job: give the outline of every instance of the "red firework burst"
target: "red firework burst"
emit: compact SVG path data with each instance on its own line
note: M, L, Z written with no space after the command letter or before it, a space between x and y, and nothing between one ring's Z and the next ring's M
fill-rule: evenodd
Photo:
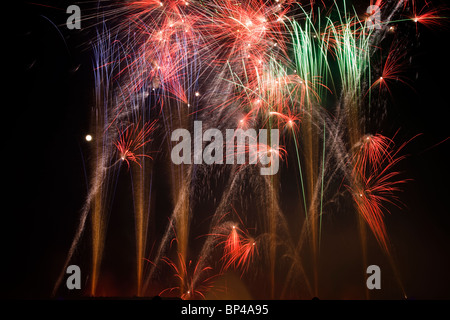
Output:
M255 254L257 253L256 248L256 242L253 238L249 236L248 232L237 227L235 223L226 227L226 233L216 234L225 239L217 245L223 245L224 252L222 259L224 261L223 270L226 270L230 268L241 270L243 273L248 270L249 266L251 263Z
M427 4L426 6L422 8L419 12L416 12L415 5L413 9L413 14L410 18L414 23L418 24L418 23L423 25L429 28L436 27L437 27L441 28L445 26L445 17L441 16L441 10L443 9L437 8L430 8Z
M279 37L284 26L280 19L284 16L286 10L277 5L272 5L266 1L258 0L254 0L243 2L232 0L222 0L218 1L212 1L208 6L211 12L215 12L214 22L203 26L206 30L205 34L210 34L209 41L214 49L221 61L253 57L264 57L269 48L278 48L285 51L285 42ZM226 52L225 56L224 54L218 52ZM220 8L219 12L216 8Z
M399 199L396 194L401 191L400 186L408 181L407 179L399 179L400 172L392 170L406 156L397 156L410 140L395 150L393 140L378 134L376 136L368 135L364 137L362 142L358 145L359 151L355 152L353 174L356 182L353 187L347 186L351 193L359 213L364 219L375 236L381 247L387 252L389 252L389 243L384 220L385 213L389 213L386 204L400 205Z
M377 173L371 175L367 178L362 179L361 187L351 190L353 199L357 206L358 211L362 216L372 231L381 247L387 252L389 252L389 243L384 220L385 213L389 213L386 207L387 203L398 205L398 198L395 194L400 191L400 185L406 182L406 180L397 179L399 172L389 172L392 166L398 162L401 159L399 158L394 161L390 162L384 169Z
M210 234L208 235L223 239L217 243L216 247L223 247L223 255L221 260L224 262L223 269L224 271L231 268L242 271L242 273L247 271L257 252L257 244L255 239L251 237L249 232L245 227L239 228L238 225L244 225L236 210L233 208L234 213L240 222L237 223L230 221L224 223L215 228L215 233ZM227 212L222 218L222 219L228 215Z
M141 129L138 125L133 123L127 126L121 132L119 129L119 138L114 143L117 149L120 160L125 161L129 168L130 164L130 161L135 163L141 166L140 162L140 158L146 157L152 159L152 157L144 153L137 154L138 150L143 150L145 145L151 140L150 135L154 131L155 127L156 121L151 122L146 122Z
M186 265L186 262L182 255L178 252L178 264L167 257L163 257L162 260L174 270L174 277L178 279L184 286L175 286L167 288L161 291L158 295L162 295L165 293L171 293L175 291L181 292L181 299L185 300L198 299L198 298L205 299L205 295L213 286L212 280L219 275L216 274L210 275L212 268L208 266L202 268L202 261L200 258L197 263L193 264L191 259ZM203 279L197 283L196 279Z
M369 90L373 88L378 86L380 91L383 87L388 90L389 94L391 93L389 86L389 82L398 81L409 86L408 82L406 80L403 75L404 70L405 66L402 60L404 57L404 52L400 52L393 48L391 48L387 57L384 64L381 75L372 85Z
M369 167L372 171L376 171L381 164L385 160L392 161L390 151L394 143L391 139L387 137L380 134L371 135L369 134L363 137L360 142L356 145L356 149L353 158L353 164L354 174L358 174L365 177L366 169Z

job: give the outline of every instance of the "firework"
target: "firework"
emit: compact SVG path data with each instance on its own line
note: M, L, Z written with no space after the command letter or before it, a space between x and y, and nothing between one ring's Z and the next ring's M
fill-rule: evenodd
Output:
M381 107L372 95L377 94L381 100L386 90L392 96L391 82L410 85L403 73L407 51L395 41L383 51L389 24L395 20L396 28L411 20L400 19L413 4L413 22L436 27L440 22L440 11L428 7L418 12L413 1L376 1L385 12L382 29L374 29L351 8L337 2L330 6L313 2L303 5L288 1L264 1L260 0L166 1L142 0L101 8L94 14L101 22L95 47L95 81L96 105L93 111L93 167L91 188L84 207L80 224L66 262L70 261L84 229L87 216L91 214L92 248L91 295L95 296L106 237L108 217L121 163L126 163L132 192L136 242L137 295L175 294L184 299L204 298L215 286L212 280L232 271L266 277L270 298L281 296L302 279L307 283L308 293L318 295L319 271L325 213L339 216L341 210L332 206L343 198L352 201L355 213L368 226L382 250L391 257L390 242L384 217L389 212L388 204L400 205L399 192L407 180L394 167L405 158L401 153L405 143L396 148L395 137L371 132L366 128L376 125L370 115L371 107ZM221 133L246 131L246 138L213 154L221 161L207 164L202 157L203 147L211 152L216 136L197 142L182 155L189 161L169 162L174 143L172 133L177 129L197 133L199 120L206 128ZM157 182L167 188L170 212L156 212L154 179L159 170L164 173L165 180ZM285 212L280 202L284 191L292 186L282 184L283 174L294 178L297 187L294 212ZM276 166L270 176L262 176L257 172L269 163ZM304 271L303 261L311 262L312 276ZM280 258L292 259L289 267L278 265ZM170 280L157 278L168 268L171 274ZM147 246L151 239L158 249L149 253ZM160 292L151 290L153 282L164 286ZM279 293L275 281L284 281L284 289ZM233 160L242 155L248 155L249 162ZM231 219L228 213L231 206L238 219ZM242 217L233 209L237 204L241 209ZM366 246L362 230L361 237L363 251ZM144 268L143 261L151 261L149 268ZM294 159L294 167L288 164L288 159ZM283 143L277 143L280 132Z

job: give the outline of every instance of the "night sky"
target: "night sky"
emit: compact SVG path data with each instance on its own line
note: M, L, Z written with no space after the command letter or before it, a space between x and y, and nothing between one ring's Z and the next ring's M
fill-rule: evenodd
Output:
M7 143L3 158L4 182L7 192L3 199L2 265L6 268L2 282L2 298L50 298L52 289L64 263L87 192L87 164L91 153L85 137L90 127L90 111L94 102L92 62L93 58L90 41L94 39L95 29L68 30L65 26L67 1L36 1L44 5L25 3L13 10L14 22L8 26L13 35L12 42L3 48L12 53L12 76L5 79L11 89L5 92L3 107L8 112L3 117L4 136ZM392 96L387 98L387 117L383 121L383 132L391 134L400 129L396 138L405 141L420 133L404 150L408 156L398 167L409 180L400 196L403 206L390 208L391 214L386 216L386 224L405 289L409 297L415 299L450 299L450 263L449 146L450 128L448 121L450 77L450 63L448 46L449 30L442 28L429 29L419 26L417 35L410 31L408 55L413 59L406 72L413 89L404 85L393 85ZM322 280L320 290L325 298L354 298L359 291L354 286L363 273L359 259L359 246L346 236L348 230L355 228L355 222L347 212L340 220L336 213L325 219L324 255L329 259L330 270L321 270ZM119 296L129 294L126 284L134 278L125 275L134 271L133 255L127 255L134 240L132 220L126 218L125 211L130 199L115 200L106 241L114 248L105 255L104 263L114 265L107 275L118 283L113 292ZM386 271L382 291L371 293L371 298L402 299L391 271ZM369 244L371 262L391 270L387 260L372 240ZM75 255L74 260L79 261L89 256L88 242L84 242ZM128 187L121 185L117 194L126 193ZM126 180L126 170L122 170L120 179ZM82 12L87 7L80 4Z

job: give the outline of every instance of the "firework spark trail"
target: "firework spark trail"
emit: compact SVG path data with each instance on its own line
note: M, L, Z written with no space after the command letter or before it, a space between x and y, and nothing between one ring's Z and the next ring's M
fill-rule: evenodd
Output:
M160 260L164 257L167 251L172 240L172 236L174 235L175 225L174 225L179 218L180 214L182 214L183 207L183 203L186 202L184 198L188 196L189 185L189 179L184 179L184 185L179 189L180 195L171 216L165 232L160 242L160 245L156 254L153 262L152 267L148 274L144 284L144 291L148 290L151 280L152 280ZM179 241L177 236L177 242ZM189 175L190 170L187 174Z
M288 289L289 284L293 282L296 276L295 271L307 277L301 261L306 258L302 255L304 247L311 239L311 225L313 219L320 221L326 212L326 205L337 200L341 193L336 188L336 182L341 176L348 177L347 167L350 156L345 147L345 138L343 135L342 126L345 119L337 115L336 119L331 118L319 109L313 109L317 121L326 124L320 129L324 139L320 142L327 151L322 154L322 161L320 165L323 176L328 177L322 183L322 179L316 181L311 197L310 207L319 207L323 209L317 210L317 214L308 216L305 222L302 226L297 242L291 240L286 254L293 262L287 273L285 285L281 292L282 297ZM309 293L312 294L313 290L307 278L305 278ZM326 198L326 203L322 203L324 198Z
M188 54L191 44L191 38L186 38L186 30L178 31L177 24L173 22L174 14L180 17L180 12L172 12L164 11L165 14L149 12L154 18L152 25L146 27L139 17L133 16L133 22L144 30L160 30L151 34L147 40L139 37L126 47L125 57L130 61L118 72L118 76L129 72L131 81L124 81L124 101L123 105L127 106L139 90L145 93L146 87L152 87L153 93L157 88L160 93L161 112L165 103L172 97L186 104L189 95L182 86L186 85L189 89L196 88L192 83L193 78L188 75L196 75L192 71L192 63L187 61L193 57L195 67L196 57ZM136 217L138 280L138 291L141 287L142 270L139 266L145 250L146 221L148 221L148 215L144 215L143 198L137 195L142 194L144 170L141 170L140 179L134 179L135 189L133 193L137 196L135 203ZM142 134L138 134L137 141L143 140L139 142L133 141L134 146L127 145L129 132L126 130L117 143L116 146L121 154L121 159L129 164L128 160L138 163L132 148L138 149L147 141L143 141L146 131L145 127ZM173 130L171 122L172 112L169 108L167 117L163 112L163 122L166 128L166 132ZM126 107L116 108L117 112L116 122L126 115ZM180 243L186 247L185 238L187 234L180 231ZM180 220L183 215L177 214L177 220L181 226L188 224ZM134 49L128 50L135 42L138 46L137 54ZM124 29L128 27L127 23L118 26ZM146 61L151 61L150 65L146 66ZM180 116L180 108L177 112ZM186 72L188 68L191 73Z
M274 203L277 223L277 231L276 235L266 231L259 234L257 239L248 241L235 247L237 250L227 250L235 254L230 256L232 263L236 263L240 262L240 265L246 265L245 262L252 258L254 241L260 244L261 249L257 251L259 255L270 259L271 256L269 248L271 243L279 242L290 248L290 252L296 252L289 241L285 238L289 232L288 225L281 211L277 202ZM226 213L232 205L233 201L237 200L242 192L241 180L245 177L249 175L245 172L250 168L238 170L237 166L233 166L235 173L230 175L230 179L225 189L226 191L223 195L212 217L211 224L211 231L217 228L222 229L223 225L221 221ZM203 263L207 263L212 256L212 253L223 238L223 235L218 235L213 233L207 237L199 255L203 259ZM258 177L258 182L263 184L257 188L262 188L263 194L259 195L263 207L265 207L264 203L268 203L268 197L265 195L271 195L275 193L273 184L268 176ZM300 276L303 276L308 288L310 288L306 274L302 272ZM303 270L301 259L297 259L297 265L298 269ZM194 285L198 279L194 277L193 281Z
M344 90L341 98L339 106L343 107L348 123L349 141L351 146L355 145L363 134L360 119L361 115L365 120L365 110L362 108L363 96L360 94L368 89L368 85L371 75L370 66L371 64L370 59L377 51L378 45L384 38L388 29L383 27L379 30L371 30L367 33L361 32L357 40L353 34L346 33L350 40L344 41L345 45L344 50L339 50L337 57L339 60L339 67L341 71L341 77L345 83L351 84L357 90L348 92ZM388 12L388 16L382 21L386 25L402 7L403 1L399 1L395 4L392 2L385 4L383 12ZM363 263L367 266L367 258L366 231L360 217L360 236L362 245ZM352 188L360 190L364 182L363 178L358 176L350 175L350 184ZM358 210L360 216L364 217L364 213ZM379 226L384 226L384 221L380 221ZM371 228L372 232L376 233L378 229ZM355 202L357 209L361 209L357 202ZM352 47L359 48L353 51ZM348 74L352 76L347 79ZM392 5L392 10L388 7Z
M102 185L105 178L106 172L104 165L106 158L102 158L104 159L99 162L103 163L98 166L96 170L97 175L93 177L89 192L85 204L82 209L80 217L79 224L70 248L61 273L55 284L53 291L53 295L55 295L65 275L65 271L77 247L84 230L87 217L89 213L92 209L91 207L94 200L97 195L101 190Z
M91 186L84 206L81 213L80 223L70 249L64 266L65 270L77 246L85 227L85 222L90 212L92 216L93 268L91 283L91 296L95 294L102 254L107 220L109 194L113 191L109 191L109 186L114 186L120 167L115 166L121 161L125 161L129 167L131 161L141 166L138 160L139 157L151 157L145 154L138 154L134 152L144 147L150 140L149 136L154 129L155 122L145 123L140 131L134 123L129 124L128 119L131 114L136 114L136 107L133 106L137 96L141 94L140 88L131 87L127 81L120 89L113 89L116 81L113 75L120 66L120 52L123 48L118 41L109 36L105 38L104 33L99 38L98 45L94 48L96 60L95 73L97 109L95 123L95 150L97 154ZM124 103L118 103L119 107L109 107L116 102L121 100L120 96L129 102L129 106ZM120 154L120 159L112 163L115 152L113 146L115 146ZM63 272L57 282L54 289L54 295L62 280ZM114 123L127 128L114 130L112 126ZM121 92L118 100L110 95L115 92Z
M115 68L113 64L104 65L104 62L111 59L113 50L110 42L108 43L102 43L95 47L96 67L96 106L97 110L96 127L94 139L96 156L94 160L94 173L92 178L89 192L81 212L80 221L69 251L62 271L54 287L53 294L55 294L60 285L66 269L70 261L83 233L88 215L91 213L92 217L91 221L93 230L92 240L93 252L91 287L91 294L94 296L97 284L105 229L104 218L108 210L107 200L111 191L109 189L117 179L118 171L115 166L111 166L112 156L113 152L112 145L114 138L114 134L110 134L110 131L103 131L109 124L108 106L111 102L110 89L111 72Z
M174 272L174 276L180 281L180 286L169 287L160 292L159 295L160 295L166 292L172 293L174 291L178 291L182 300L193 299L197 297L205 298L205 293L209 291L212 287L212 280L220 275L220 273L209 276L204 276L205 273L208 274L214 269L209 266L204 266L203 259L200 255L192 273L188 270L192 263L191 259L187 266L184 254L180 253L177 247L177 252L178 262L174 262L164 254L172 247L173 243L176 243L178 248L178 237L175 230L174 217L169 222L168 227L160 247L156 256L156 261L151 263L153 267L147 279L145 286L148 286L154 272L158 266L159 261L164 262L172 268ZM199 277L202 280L198 281Z
M362 51L366 60L369 55L370 57L369 51L368 40L363 38L357 42L353 40L355 33L353 32L346 32L342 33L342 28L345 24L342 25L338 31L331 23L327 29L334 31L334 38L344 37L342 42L335 42L330 48L334 51L334 55L343 62L339 64L341 68L341 76L344 87L340 105L348 106L348 102L353 100L355 89L353 88L362 88L358 91L363 93L363 87L359 86L365 82L359 78L364 74L364 70L369 64L350 62L354 59L359 59L358 55L352 56L348 54L357 48L367 48ZM336 148L337 153L332 152L341 159L341 168L346 168L343 164L347 162L350 157L345 149L341 148L339 152ZM319 189L321 195L324 192L319 188L319 183L316 183L315 191L313 198L315 199L310 206L314 206L313 202L316 202L318 198L322 199L322 196L319 196ZM342 131L341 126L337 126L335 132L337 137L342 135L337 132ZM305 224L302 234L303 236L305 233L307 224ZM347 24L348 28L352 28L353 23ZM401 2L399 2L394 11L398 9ZM339 145L345 145L342 143L340 144L336 144L331 150ZM358 65L360 69L351 69ZM355 140L357 138L358 134L353 134ZM393 16L394 12L388 18L390 19ZM348 112L344 112L344 115L348 115ZM322 171L326 171L325 167ZM305 238L301 235L301 239ZM310 218L315 220L315 217ZM339 115L339 108L337 111ZM340 50L346 50L346 52Z

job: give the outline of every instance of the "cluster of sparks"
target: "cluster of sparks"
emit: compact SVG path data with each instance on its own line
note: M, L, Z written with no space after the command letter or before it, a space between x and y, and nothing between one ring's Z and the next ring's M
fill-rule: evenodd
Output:
M380 74L371 74L372 55L379 49L378 44L401 24L411 22L431 27L441 26L443 22L439 11L428 5L417 11L414 1L377 1L376 5L392 14L384 14L380 30L370 28L363 19L349 13L345 5L335 3L327 8L322 2L301 4L295 1L233 0L137 0L107 6L98 16L114 27L100 33L97 54L99 60L96 67L99 87L110 81L111 87L97 95L99 103L95 139L103 137L99 146L104 162L126 163L128 168L138 166L144 176L152 174L142 163L144 158L150 159L149 150L159 151L152 143L154 135L158 134L169 140L171 130L190 122L200 114L208 114L222 121L234 120L234 128L276 128L283 132L284 145L273 147L258 144L258 152L286 161L290 149L296 157L300 193L299 202L306 219L304 228L311 237L311 243L315 243L324 213L324 196L332 188L325 182L338 172L330 163L339 165L356 210L366 223L385 252L389 254L389 241L384 219L388 204L398 203L398 193L405 182L394 168L404 157L399 154L405 144L397 148L393 140L380 133L366 133L354 120L365 116L364 106L370 97L382 94L382 87L390 91L390 83L396 81L406 82L402 77L405 54L393 46L380 65ZM246 273L258 257L267 258L267 254L258 250L259 238L251 236L243 220L222 222L223 213L218 212L221 218L215 219L204 248L194 264L181 249L175 255L175 261L168 258L167 245L171 238L166 237L152 263L157 267L160 260L173 270L178 285L167 287L160 295L175 293L184 299L203 298L212 287L212 279L231 269ZM218 248L222 251L221 266L215 274L205 253ZM138 239L141 255L137 260L142 261L146 254L144 233ZM169 230L177 227L178 215L173 214ZM348 117L343 119L329 115L340 110ZM405 20L401 13L410 8L414 13ZM336 22L323 13L338 12ZM177 245L186 240L178 232ZM337 109L326 110L331 100ZM338 159L327 163L328 156ZM312 164L314 157L323 161ZM104 145L116 147L111 152ZM396 21L391 17L395 15L401 17ZM169 134L158 133L159 128ZM103 163L99 170L107 167Z
M143 125L143 128L139 129L134 123L124 129L120 130L119 138L114 143L117 149L120 159L121 160L127 163L128 167L130 166L130 162L133 162L140 166L140 158L146 157L152 159L151 155L145 154L140 154L135 152L142 149L145 144L151 141L150 135L154 129L155 122L149 123L148 122Z

